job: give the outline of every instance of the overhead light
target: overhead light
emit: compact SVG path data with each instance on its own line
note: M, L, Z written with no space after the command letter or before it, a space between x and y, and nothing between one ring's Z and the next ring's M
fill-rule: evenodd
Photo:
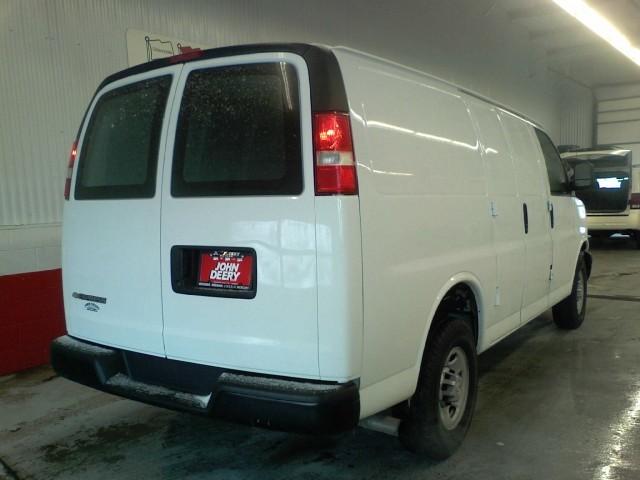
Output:
M583 0L552 0L559 6L579 21L584 25L611 45L640 67L640 49L634 47L626 36L608 20L592 7Z

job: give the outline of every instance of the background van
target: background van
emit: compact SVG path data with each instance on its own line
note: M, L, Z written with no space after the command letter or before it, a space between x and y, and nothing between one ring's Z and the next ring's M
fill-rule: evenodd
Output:
M584 203L587 210L587 225L590 235L595 238L602 239L616 233L629 234L640 249L640 164L633 165L632 151L614 146L604 146L570 151L561 155L572 167L584 162L590 163L594 170L595 180L592 186L579 192L578 196Z
M346 48L285 44L232 47L195 52L134 67L106 78L91 101L70 158L64 217L63 264L64 297L68 335L53 342L52 363L59 374L96 388L149 403L289 431L334 433L363 425L398 434L404 446L435 458L446 458L457 448L469 427L476 398L477 374L476 356L550 307L560 328L578 328L584 319L590 263L583 205L571 192L594 181L587 163L578 167L571 182L552 141L537 124L488 100L420 72Z

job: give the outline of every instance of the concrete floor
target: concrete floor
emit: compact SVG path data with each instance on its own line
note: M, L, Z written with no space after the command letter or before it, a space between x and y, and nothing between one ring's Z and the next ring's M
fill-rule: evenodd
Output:
M612 240L594 251L595 265L590 292L601 297L634 296L638 301L609 298L590 298L586 323L576 332L558 331L548 312L480 357L481 374L478 406L470 433L460 451L445 463L431 463L402 450L395 438L361 429L333 438L305 437L265 431L177 413L110 396L55 377L47 367L0 379L0 479L100 478L229 479L348 479L581 479L640 479L640 253L624 240Z

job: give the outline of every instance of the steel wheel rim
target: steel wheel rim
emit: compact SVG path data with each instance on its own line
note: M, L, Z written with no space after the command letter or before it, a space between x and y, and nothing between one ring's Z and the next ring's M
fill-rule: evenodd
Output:
M585 287L586 285L584 279L584 275L581 271L578 275L576 290L576 305L578 316L582 313L584 306L585 296Z
M458 426L465 412L469 391L469 365L467 355L461 347L457 346L451 349L447 355L441 374L439 387L438 410L441 422L445 429L452 430Z

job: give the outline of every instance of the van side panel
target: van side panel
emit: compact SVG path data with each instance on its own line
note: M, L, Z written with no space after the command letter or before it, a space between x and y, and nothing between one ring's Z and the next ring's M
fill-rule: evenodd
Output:
M486 313L486 328L484 341L479 350L484 349L520 326L520 314L525 274L523 259L526 257L524 236L522 203L517 190L515 169L506 138L500 123L497 108L472 98L467 98L466 102L469 106L477 127L480 139L488 177L488 191L491 204L493 233L497 264L496 298L494 304L487 307L493 314Z
M363 318L362 289L362 272L359 200L358 196L317 196L315 200L316 219L317 271L318 299L318 357L321 380L345 381L360 377L362 356Z
M480 282L480 305L492 305L496 271L495 255L493 250L486 176L476 136L469 113L458 92L449 86L410 71L350 52L338 49L336 53L344 76L354 126L354 132L361 210L364 301L364 345L361 387L366 387L418 365L434 307L439 301L438 294L451 277L465 271ZM358 147L365 142L366 156L358 155ZM414 392L408 387L403 398L407 398Z
M551 307L571 294L578 255L582 244L580 230L581 223L577 213L575 198L570 195L552 195L550 200L553 204L554 220L554 227L552 231L553 243L553 273L550 284L549 301Z
M554 178L553 188L551 181L546 182L546 186L548 198L548 216L552 245L552 267L549 279L549 306L552 306L570 295L573 283L577 258L581 245L580 223L576 207L575 198L570 191L561 191L556 183L557 167L560 163L560 157L552 147L551 140L543 133L535 132L538 139L537 143L539 155L543 160L542 167L548 179ZM546 143L547 153L543 150L541 141Z
M526 254L526 275L522 305L521 322L527 322L548 308L549 281L552 262L552 241L550 231L550 220L547 203L548 181L546 171L534 131L533 127L507 112L501 111L500 116L508 140L515 166L518 189L522 203L526 208L528 219L528 232L525 236Z

